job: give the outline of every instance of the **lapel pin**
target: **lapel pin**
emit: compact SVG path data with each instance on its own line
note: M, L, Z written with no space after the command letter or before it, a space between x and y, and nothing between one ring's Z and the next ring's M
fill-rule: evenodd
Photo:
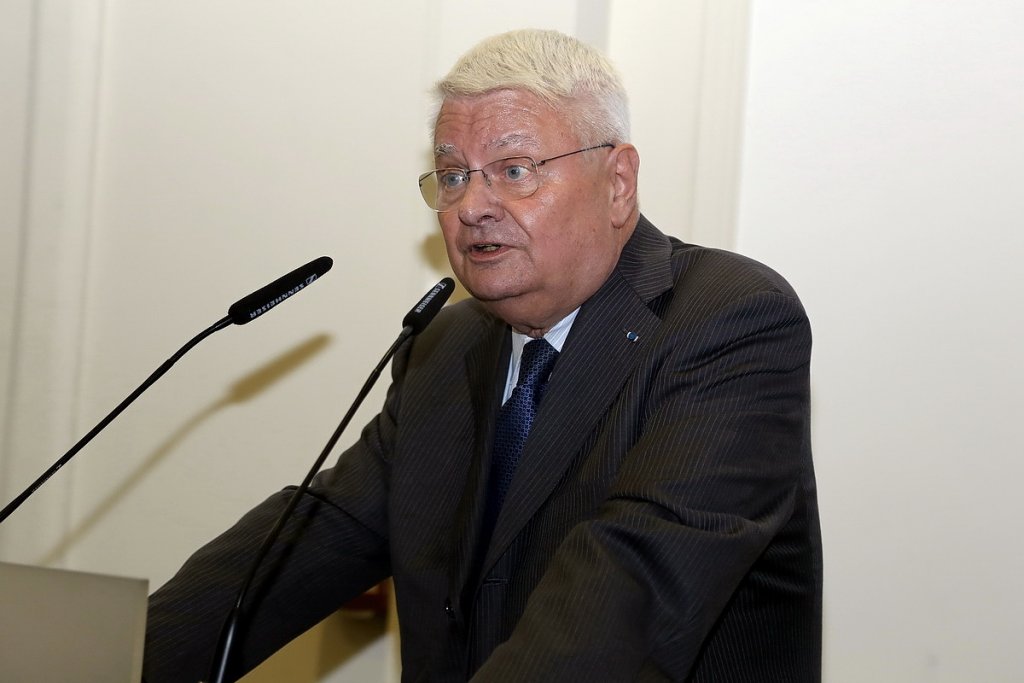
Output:
M625 331L625 337L631 342L635 342L639 340L639 336L636 332L632 331Z

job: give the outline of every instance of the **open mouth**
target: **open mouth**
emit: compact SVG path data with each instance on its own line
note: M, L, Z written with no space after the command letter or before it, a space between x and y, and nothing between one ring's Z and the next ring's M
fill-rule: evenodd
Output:
M496 251L502 247L498 244L476 244L472 246L474 251L480 253L488 253Z

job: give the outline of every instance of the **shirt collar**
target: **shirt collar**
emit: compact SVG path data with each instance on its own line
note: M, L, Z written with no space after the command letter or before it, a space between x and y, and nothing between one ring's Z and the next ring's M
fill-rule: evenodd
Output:
M560 353L574 321L580 309L577 308L553 326L544 334L543 338L549 342ZM523 351L524 345L533 339L527 335L512 330L512 352L514 360L517 365Z
M512 351L507 374L503 401L508 399L517 383L520 362L525 344L534 339L526 335L512 330ZM557 323L543 336L556 350L560 352L568 335L579 309L579 307Z

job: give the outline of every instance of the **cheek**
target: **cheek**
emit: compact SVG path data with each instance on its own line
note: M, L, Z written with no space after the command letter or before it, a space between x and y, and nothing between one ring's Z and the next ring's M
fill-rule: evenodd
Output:
M518 207L517 221L528 236L529 256L534 265L554 277L567 277L580 268L579 253L586 253L586 249L593 239L593 235L586 232L584 227L589 222L577 214L573 206L550 193L530 205Z
M561 276L574 284L589 283L605 278L618 256L613 235L606 223L602 223L600 216L579 213L568 218L560 234L549 244L550 252L558 261L552 265L562 270Z

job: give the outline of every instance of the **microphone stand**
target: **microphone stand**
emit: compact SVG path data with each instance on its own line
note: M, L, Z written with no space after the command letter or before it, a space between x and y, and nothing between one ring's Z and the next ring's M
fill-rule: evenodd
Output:
M233 646L238 639L239 628L243 614L243 604L260 565L278 538L285 524L310 486L314 477L320 469L354 415L401 344L414 334L413 326L407 324L364 383L354 401L301 483L294 491L274 525L265 537L240 588L232 608L221 630L208 683L225 683Z
M353 403L332 435L302 482L293 493L260 547L240 588L233 606L222 628L214 654L209 683L225 683L233 645L240 639L239 628L243 615L243 603L260 565L279 536L285 524L357 410L398 348L409 338L421 332L433 319L450 296L454 288L454 280L446 277L437 283L403 318L401 332L366 380Z

